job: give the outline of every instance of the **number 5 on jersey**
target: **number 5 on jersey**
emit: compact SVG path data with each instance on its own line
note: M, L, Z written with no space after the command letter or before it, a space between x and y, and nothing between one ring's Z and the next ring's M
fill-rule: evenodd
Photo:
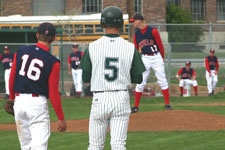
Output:
M114 65L110 63L118 63L118 58L114 58L108 57L105 59L105 69L112 70L112 74L110 77L110 74L105 74L105 79L108 81L113 81L117 79L118 77L118 68Z
M43 61L40 60L36 58L32 59L30 64L28 68L27 75L25 71L25 70L29 56L29 55L26 54L22 56L22 63L21 68L19 72L19 75L23 76L27 76L30 79L35 81L39 80L41 74L41 70L39 69L42 68L44 65ZM38 65L40 68L37 67L34 65Z

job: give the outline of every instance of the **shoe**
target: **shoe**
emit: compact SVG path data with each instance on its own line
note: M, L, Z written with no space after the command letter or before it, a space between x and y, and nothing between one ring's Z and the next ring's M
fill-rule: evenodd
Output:
M137 113L139 110L139 108L137 107L132 107L131 109L131 113Z
M214 91L213 89L211 94L214 95Z
M171 106L169 105L171 104L166 104L165 107L166 110L173 110Z
M198 94L195 94L195 96L198 96Z
M213 96L213 94L211 93L209 93L208 96Z
M9 99L9 95L7 93L4 98L5 99Z
M75 97L77 98L81 98L81 94L77 94Z
M183 94L180 94L180 97L183 97Z

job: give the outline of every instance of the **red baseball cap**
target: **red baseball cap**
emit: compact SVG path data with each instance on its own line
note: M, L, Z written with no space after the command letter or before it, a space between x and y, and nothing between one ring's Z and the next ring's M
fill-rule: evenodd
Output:
M188 61L184 64L187 65L191 65L191 63L192 62Z
M130 20L129 18L129 22L134 22L136 20L144 20L143 14L142 16L140 13L135 14Z
M211 48L213 49L210 49L211 54L212 53L215 53L215 49Z
M9 46L4 46L4 50L11 50L7 47Z

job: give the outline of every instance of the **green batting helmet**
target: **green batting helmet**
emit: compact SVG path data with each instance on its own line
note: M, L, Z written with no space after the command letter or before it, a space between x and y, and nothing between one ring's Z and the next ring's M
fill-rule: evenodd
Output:
M105 8L104 8L101 14L101 26L104 27L108 26L113 27L120 28L122 27L124 22L123 18L123 14L120 8L119 8L115 6L110 6Z

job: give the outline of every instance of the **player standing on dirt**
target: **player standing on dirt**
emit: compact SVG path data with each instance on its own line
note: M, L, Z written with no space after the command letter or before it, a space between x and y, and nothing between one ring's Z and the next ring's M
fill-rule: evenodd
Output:
M66 130L66 124L61 104L60 94L58 90L59 85L59 81L60 63L58 59L49 53L49 49L51 44L55 39L56 29L53 24L49 23L43 23L38 27L38 31L36 34L38 41L37 45L26 46L20 47L15 55L10 76L9 86L10 92L10 104L15 101L14 106L15 122L16 120L17 131L21 147L22 150L34 149L43 150L47 150L48 140L50 136L50 121L48 107L48 102L47 98L49 97L58 118L58 130L62 132Z
M144 65L134 45L120 37L120 30L123 26L123 14L120 8L113 6L109 6L102 11L101 16L101 25L105 30L105 35L89 45L88 51L86 50L82 59L81 60L81 67L83 70L83 81L86 83L91 83L91 90L93 93L93 97L89 125L89 150L103 150L106 135L109 124L110 125L111 145L111 150L125 150L126 139L127 137L128 124L131 110L130 109L130 99L128 90L128 86L132 83L142 83L142 74L145 70Z
M216 86L216 85L218 82L218 75L219 65L217 57L214 55L215 51L215 49L210 49L210 55L206 57L205 58L206 75L207 85L208 91L208 95L210 96L214 95L214 90Z
M68 57L68 74L70 75L72 74L73 79L76 92L78 98L80 98L82 90L82 71L79 67L81 58L82 58L83 54L83 52L80 52L79 49L79 45L75 43L72 47L73 51ZM72 66L72 70L71 68Z
M6 47L5 45L4 50L4 54L1 55L0 53L0 60L2 60L3 67L5 71L4 74L5 84L5 88L6 92L5 99L8 99L9 97L9 78L11 70L13 60L14 56L11 52L10 54L10 50L7 45Z
M136 30L134 37L134 43L136 48L142 55L142 60L146 68L146 70L143 74L143 80L141 84L137 84L135 90L135 103L133 108L132 109L132 113L138 112L139 110L139 105L141 97L149 75L150 71L151 67L154 71L157 78L157 81L160 86L161 87L165 102L165 109L169 110L173 110L169 103L169 88L165 73L164 62L164 50L159 33L158 33L157 29L150 27L152 26L147 26L144 21L144 17L140 14L135 14L132 19L129 20L133 25Z

